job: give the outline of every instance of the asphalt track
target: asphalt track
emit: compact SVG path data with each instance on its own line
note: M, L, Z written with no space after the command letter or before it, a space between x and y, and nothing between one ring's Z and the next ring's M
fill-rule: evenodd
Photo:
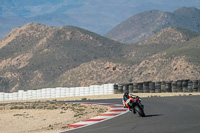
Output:
M142 103L144 104L146 117L140 117L129 112L125 114L109 120L92 125L74 130L66 131L66 133L126 133L130 132L135 133L200 133L200 96L181 96L177 97L163 97L143 98ZM87 101L89 102L112 103L121 104L121 99L113 99L111 100L97 100Z

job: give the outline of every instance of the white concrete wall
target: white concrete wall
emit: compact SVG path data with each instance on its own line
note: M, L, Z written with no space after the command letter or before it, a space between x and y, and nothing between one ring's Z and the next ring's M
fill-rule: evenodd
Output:
M103 85L92 85L88 87L75 87L69 88L65 87L47 88L40 89L36 90L30 90L26 91L20 90L17 92L12 93L8 93L0 92L0 101L10 101L15 100L13 101L20 100L26 100L37 99L54 98L71 97L78 96L82 96L99 95L103 95L114 94L114 84L105 84Z

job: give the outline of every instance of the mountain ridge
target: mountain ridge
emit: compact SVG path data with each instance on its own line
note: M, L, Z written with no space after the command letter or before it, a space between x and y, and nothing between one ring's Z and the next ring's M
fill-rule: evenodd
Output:
M71 25L80 27L94 32L103 35L110 30L115 26L125 20L131 16L141 12L154 9L168 11L173 11L179 8L184 6L200 8L200 2L195 0L187 1L182 2L169 0L165 1L152 0L140 1L118 0L119 1L112 0L106 1L108 0L83 0L85 1L79 0L59 0L55 1L51 0L36 0L32 1L22 0L15 1L9 0L0 0L0 16L6 20L6 23L0 23L0 39L13 28L20 26L22 26L27 23L30 22L40 23L51 26L58 26Z
M190 30L197 31L195 32L200 32L200 10L195 8L181 8L173 12L165 12L158 10L152 10L140 13L135 15L124 21L108 32L105 36L111 39L124 43L132 43L140 41L148 38L153 35L157 33L161 30L168 27L177 27L184 28ZM183 12L180 11L183 10Z
M138 43L140 45L148 44L152 43L157 44L163 44L178 45L178 44L189 40L200 35L200 33L192 31L187 30L187 29L173 27L169 27L167 28L161 30L161 31L147 39ZM165 38L167 38L167 43L165 39Z
M137 43L131 44L127 44L125 48L124 49L124 54L125 52L124 58L125 58L131 62L139 63L144 60L148 58L149 58L155 54L157 54L174 47L176 46L178 47L182 47L182 45L190 40L199 36L200 34L196 32L190 31L186 29L171 27L170 27L162 30L156 34L149 38L143 41Z
M10 79L10 88L15 88L12 90L20 89L18 88L25 89L31 86L35 88L37 86L41 86L47 82L51 81L58 77L59 75L68 70L78 66L82 63L90 61L96 59L105 57L110 58L114 56L121 56L116 54L121 50L121 44L117 42L113 41L89 31L79 28L71 26L57 27L49 27L44 25L38 24L30 23L20 28L15 29L3 39L0 43L0 73L4 78Z
M28 23L22 27L14 28L4 39L0 41L0 91L9 92L14 92L20 89L24 90L63 86L71 87L80 86L88 86L94 84L133 82L139 82L147 80L171 80L183 78L197 79L199 76L199 65L188 59L192 57L198 58L198 51L199 33L194 32L183 29L170 27L161 31L151 38L146 42L131 44L124 44L114 41L92 32L73 26L51 27L42 24L32 23ZM184 75L183 71L187 70L187 75ZM191 48L197 50L190 52ZM177 53L176 50L182 51Z

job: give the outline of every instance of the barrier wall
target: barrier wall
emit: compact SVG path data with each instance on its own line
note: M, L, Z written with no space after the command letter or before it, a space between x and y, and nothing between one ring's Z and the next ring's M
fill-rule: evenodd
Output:
M169 81L155 82L147 81L138 83L118 84L112 84L96 85L92 85L88 87L75 87L69 88L65 87L47 88L40 89L36 90L30 90L26 91L20 90L18 92L10 93L6 93L0 92L0 101L23 100L39 99L54 98L70 97L79 96L101 95L117 94L121 94L125 92L136 93L155 93L176 92L200 92L200 80L180 80L176 81Z
M69 88L65 87L47 88L40 89L36 90L27 90L29 91L19 90L18 92L10 93L6 93L0 92L0 101L23 100L39 99L54 98L71 97L78 96L82 96L99 95L103 95L114 94L114 84L105 84L103 85L92 85L88 87L75 87Z
M116 88L115 86L114 89L115 94L120 94L125 92L136 93L157 93L174 92L200 92L200 80L179 80L177 81L169 81L155 82L147 81L139 83L119 84Z

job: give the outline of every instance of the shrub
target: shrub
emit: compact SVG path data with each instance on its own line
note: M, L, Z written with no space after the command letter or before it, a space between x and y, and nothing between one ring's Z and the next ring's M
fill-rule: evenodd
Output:
M82 98L82 100L87 100L87 98Z

